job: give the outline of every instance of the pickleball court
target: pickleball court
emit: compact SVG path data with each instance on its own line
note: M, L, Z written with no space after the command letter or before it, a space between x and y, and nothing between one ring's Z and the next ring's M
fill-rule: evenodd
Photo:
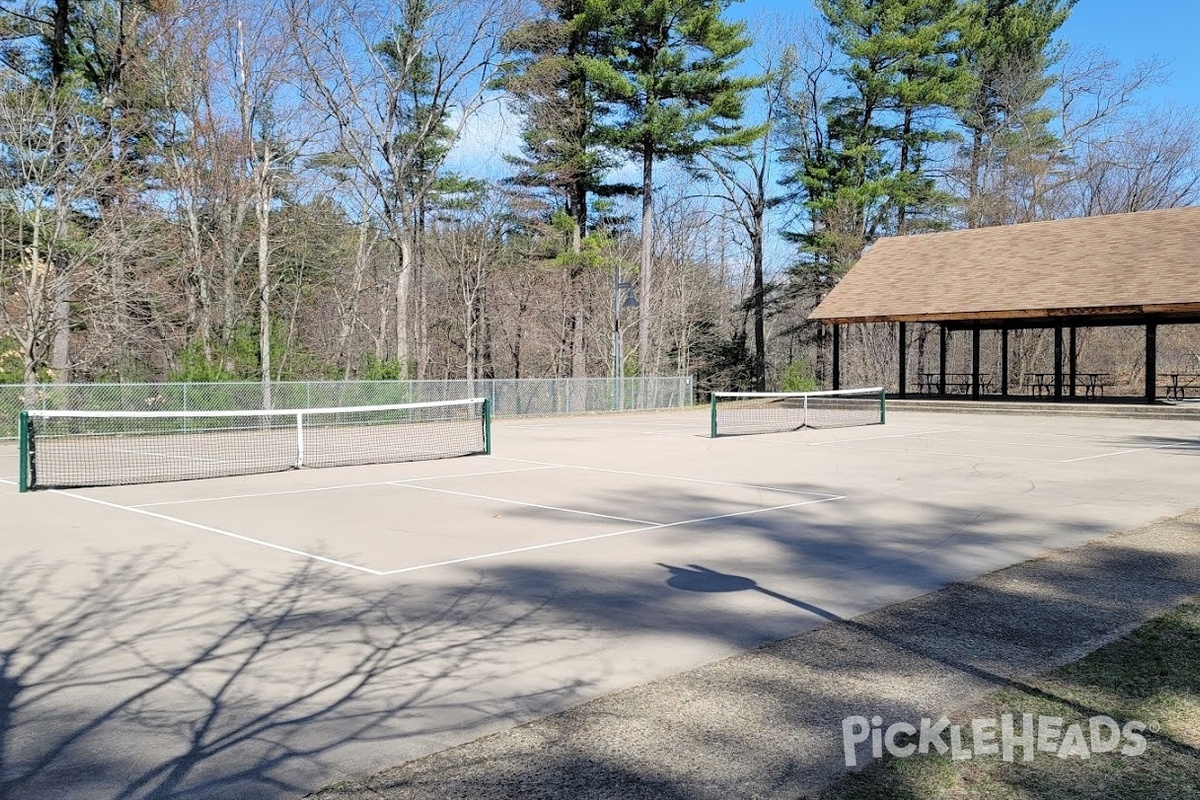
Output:
M255 704L296 693L305 744L294 758L266 758L278 746L276 726L243 737L179 778L192 797L292 797L343 776L385 767L600 696L979 575L1053 550L1142 525L1194 506L1200 451L1195 421L1023 415L937 414L888 410L886 424L711 438L709 413L699 410L495 420L487 455L167 482L16 493L15 470L1 472L0 507L8 529L1 560L10 572L29 565L55 570L56 591L44 595L9 584L9 603L69 609L89 601L98 564L166 554L140 578L148 586L168 586L208 622L168 637L161 632L174 611L165 603L143 619L131 610L120 621L122 647L135 648L140 625L164 664L285 577L320 576L327 589L297 596L287 619L305 646L267 644L270 660L241 666L206 665L249 687L227 720L263 713ZM167 761L195 754L186 726L198 711L186 691L146 675L107 691L146 692L135 712L102 714L105 697L88 695L88 713L103 721L71 737L70 692L44 698L13 717L13 730L31 735L10 752L23 797L51 796L69 783L75 797L110 796ZM466 599L473 610L412 646L402 669L371 677L349 713L335 704L312 711L314 661L359 673L344 616L369 606L361 630L424 630ZM691 573L737 576L797 602L781 604L762 592L711 591L678 578ZM53 626L55 613L8 618L10 640L35 635L33 620ZM80 779L82 766L119 738L122 757ZM98 675L123 657L107 651L93 666ZM72 744L46 756L38 742L65 740ZM16 465L16 446L0 443L2 463ZM464 659L461 639L488 651ZM398 695L421 698L397 709ZM235 641L258 627L236 628Z

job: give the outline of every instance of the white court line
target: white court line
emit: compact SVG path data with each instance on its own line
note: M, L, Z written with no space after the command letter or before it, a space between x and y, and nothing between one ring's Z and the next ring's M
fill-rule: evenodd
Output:
M168 505L174 505L250 498L288 495L345 489L364 488L430 480L441 480L465 477L473 477L552 469L552 466L544 466L501 470L497 470L445 475L437 475L412 478L318 487L312 487L301 489L254 493L177 500L161 501L132 505L131 508L144 508Z
M178 518L60 490L49 490L51 494L56 494L212 533L245 542L343 567L378 577L383 577L526 552L534 551L693 524L697 524L840 500L845 496L831 495L812 500L661 524L653 523L625 530L480 554L390 570L377 570L311 553ZM398 484L410 488L430 488ZM744 486L746 484L725 484Z
M1031 461L1033 462L1059 464L1068 462L1057 459L1044 459L1016 456L988 455L973 453L959 453L928 450L908 449L902 450L867 447L847 447L847 449L864 452L878 452L896 455L902 454L909 455L936 455L978 459L993 459ZM827 444L832 447L837 445L834 443Z
M593 420L577 422L559 421L528 422L512 424L504 427L517 428L562 427L570 428L614 430L614 426L630 428L640 431L656 428L707 428L707 421L698 419L690 422L667 422L656 420L642 422L631 420Z
M612 520L657 526L662 524L651 521L616 516L574 509L539 504L491 496L468 493L422 486L407 482L394 482L399 487L492 501L525 507L529 507Z
M956 438L952 440L957 443L990 444L995 444L1015 447L1069 449L1100 449L1105 445L1095 444L1042 444L1015 442L1008 441ZM845 442L869 441L869 438L860 440L841 440ZM963 431L947 431L962 433Z
M696 425L708 420L708 411L707 406L702 414L698 413L691 415L669 415L659 416L655 415L639 416L594 414L590 415L531 418L512 417L497 421L511 427L519 427L525 425L550 424L607 424L630 425Z
M820 446L832 444L839 444L900 438L908 438L941 433L953 433L958 432L958 429L936 429L931 431L928 430L905 434L896 434L849 439L833 440L829 440L822 442L794 442L797 444L805 444L809 446Z
M60 490L48 490L53 494L60 495L172 523L272 549L377 576L387 574L380 571L343 561L300 550L217 528L137 508Z
M971 431L979 433L985 433L1003 435L1025 436L1036 437L1053 437L1068 438L1076 440L1081 439L1080 433L1062 433L1031 431L1026 431L1012 428L1002 429L994 429L984 430L972 428L964 428L963 431Z
M789 489L763 485L703 479L632 471L574 464L546 462L499 456L487 456L494 459L553 467L586 470L639 477L659 478L659 479L715 485L757 489L797 495L840 499L842 496L819 492Z
M1116 451L1095 455L1065 460L1059 463L1072 463L1080 461L1091 460L1141 452L1147 452L1175 448L1179 448L1190 449L1197 448L1197 445L1185 442L1179 442L1165 445Z
M666 419L651 418L643 420L633 419L592 419L575 423L579 425L596 425L605 426L616 425L640 427L685 427L689 428L706 427L708 422L707 417L703 418L696 417L690 420L682 419L678 421L673 421ZM559 422L531 423L527 424L559 424L569 426L574 423L567 421Z
M620 424L672 427L703 427L708 421L707 417L703 418L694 418L690 420L682 419L676 422L664 419L649 419L644 421L638 420L621 420Z
M137 456L147 456L164 460L173 461L185 461L191 463L218 464L237 463L226 459L201 458L188 454L163 453L133 448L128 448L114 447L112 450L119 453L125 453Z
M523 425L510 427L514 428L559 431L573 431L573 432L602 434L623 433L653 436L653 435L664 436L692 437L704 435L702 427L697 425L692 433L684 433L639 429L626 429L595 425L591 426L577 425Z
M657 524L602 534L522 547L401 568L382 572L381 576L388 576L515 554L605 539L643 532L654 531L691 524L697 524L730 518L840 500L845 496L831 496L820 499L804 501L774 507L764 508L662 524Z

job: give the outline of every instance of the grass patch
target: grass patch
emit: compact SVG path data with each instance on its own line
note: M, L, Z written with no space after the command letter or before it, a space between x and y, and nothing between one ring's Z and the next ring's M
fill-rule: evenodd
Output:
M1030 680L1025 686L997 692L985 703L954 716L953 722L962 725L962 747L974 749L970 720L1013 715L1018 734L1024 716L1063 718L1057 744L1061 746L1072 723L1078 724L1088 755L1037 751L1031 761L1023 760L1023 749L1015 747L1011 762L998 755L977 755L960 761L939 753L898 758L888 755L858 772L848 774L819 796L823 800L1105 800L1180 800L1200 797L1200 602L1184 605L1081 659ZM1091 751L1089 719L1103 714L1122 726L1134 720L1147 724L1145 751L1139 755ZM869 742L858 746L859 760L870 755ZM1135 741L1123 735L1121 744L1133 746ZM940 738L950 742L949 731Z

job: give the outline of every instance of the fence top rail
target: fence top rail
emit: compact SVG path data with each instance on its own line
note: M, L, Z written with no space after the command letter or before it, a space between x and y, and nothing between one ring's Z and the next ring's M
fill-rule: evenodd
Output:
M486 398L468 398L456 400L365 406L288 409L214 410L191 411L183 410L140 411L70 410L46 410L30 409L26 412L33 418L110 418L114 419L169 418L206 418L274 416L293 417L307 415L361 413L459 406L485 403Z
M45 391L52 390L85 388L94 389L104 388L123 389L154 387L226 387L303 386L345 386L436 385L482 383L536 383L613 382L613 377L598 376L581 378L559 377L493 378L407 379L375 380L313 380L273 381L266 383L259 381L175 381L68 383L0 384L0 389ZM621 379L627 382L658 382L693 381L693 376L685 374L672 376L628 376Z

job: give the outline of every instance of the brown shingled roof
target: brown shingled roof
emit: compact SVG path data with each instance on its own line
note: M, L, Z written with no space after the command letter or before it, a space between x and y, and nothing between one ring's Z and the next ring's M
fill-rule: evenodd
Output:
M1053 316L1093 316L1200 312L1200 206L879 239L809 316L827 323L886 321L1014 320Z

